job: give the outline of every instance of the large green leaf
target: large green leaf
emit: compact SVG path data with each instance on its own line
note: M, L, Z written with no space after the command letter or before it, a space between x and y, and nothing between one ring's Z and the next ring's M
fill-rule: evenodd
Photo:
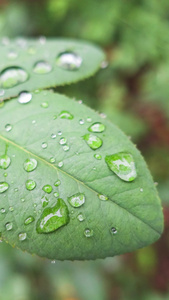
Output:
M40 256L55 259L91 259L102 258L128 252L147 245L157 240L161 235L163 228L163 219L161 205L152 178L140 153L127 137L115 126L86 106L64 96L47 91L34 93L31 101L26 104L19 103L17 99L6 101L0 110L0 209L0 231L3 239L12 245ZM117 167L121 158L120 174ZM115 166L112 160L119 159ZM128 168L130 174L130 167L132 167L132 174L128 175ZM29 159L33 163L27 164ZM26 188L32 188L31 192ZM96 122L102 123L97 126ZM134 168L135 162L136 174Z
M84 79L93 75L100 67L101 63L104 59L104 55L102 51L96 47L88 43L69 39L70 40L63 39L47 40L43 37L38 40L33 40L17 39L13 41L6 39L2 39L0 46L0 51L1 55L0 62L0 100L7 99L11 97L16 96L22 91L32 91L38 89L42 89L72 83ZM74 58L74 64L72 61L72 54ZM70 56L64 57L65 53ZM60 53L62 56L62 62L60 58ZM22 70L18 75L18 70Z

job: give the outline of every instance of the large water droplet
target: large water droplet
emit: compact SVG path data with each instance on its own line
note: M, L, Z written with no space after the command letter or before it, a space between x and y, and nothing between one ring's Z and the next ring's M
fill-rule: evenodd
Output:
M82 193L77 193L75 194L70 197L68 197L68 201L72 206L77 208L78 207L82 206L85 202L85 195Z
M27 234L23 232L18 235L19 241L25 241L27 237Z
M26 181L26 186L27 190L31 191L32 190L36 187L36 185L35 181L34 181L30 179Z
M93 236L93 230L89 229L85 229L84 234L87 238L89 238Z
M38 233L47 233L52 232L65 225L69 222L69 212L67 206L64 201L60 198L59 198L55 206L51 208L45 208L40 218L37 223L36 229Z
M83 136L84 139L89 146L92 150L95 150L101 147L103 143L101 139L98 137L94 135L90 134L87 134Z
M47 62L45 61L40 61L35 64L33 69L34 73L39 74L44 74L49 73L52 69L51 65Z
M8 224L7 222L5 226L7 231L8 231L12 230L13 226L11 222L8 222Z
M33 216L30 216L27 218L26 219L24 222L25 225L29 225L31 223L35 220Z
M4 155L0 156L0 169L2 169L6 170L9 166L11 161L9 157L9 155L8 157L5 153Z
M9 186L7 182L0 182L0 193L2 193L6 191L7 189L8 191Z
M48 185L44 185L42 189L43 191L49 194L53 191L51 190L53 190L51 185L47 184Z
M10 67L3 70L0 75L0 85L1 87L6 89L11 88L26 81L28 78L29 77L27 72L23 69L18 67L13 66L15 67Z
M99 122L95 122L97 123L93 123L88 129L90 132L94 132L99 133L103 132L105 129L105 125Z
M6 131L8 132L12 130L12 125L10 124L6 124L5 127Z
M31 159L27 159L24 164L24 167L25 171L30 172L31 172L36 169L37 165L37 163L36 159L30 158Z
M21 92L18 98L18 102L21 104L25 104L30 102L32 98L32 94L28 92L24 91L22 92Z
M46 207L48 205L49 201L47 197L45 196L44 195L41 199L42 203L42 207Z
M57 56L56 61L57 66L61 67L62 69L74 71L79 69L82 63L82 58L78 55L73 52L65 51L66 52L62 52Z
M60 112L59 117L63 119L67 119L72 120L74 117L72 114L67 111L61 111L61 114Z
M135 165L132 155L128 153L122 152L117 153L112 155L107 155L105 158L105 160L107 164L111 171L112 171L120 178L125 181L130 182L134 180L137 177Z

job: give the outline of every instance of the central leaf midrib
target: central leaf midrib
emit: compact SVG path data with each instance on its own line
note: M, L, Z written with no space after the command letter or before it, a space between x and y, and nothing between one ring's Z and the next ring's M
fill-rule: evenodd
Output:
M81 181L75 177L74 177L69 173L61 169L47 161L41 157L40 157L19 145L12 141L6 138L1 135L0 134L0 139L8 143L11 143L14 147L18 148L23 151L31 155L40 160L44 163L55 169L57 172L59 171L64 174L68 176L74 180L75 180L79 183L80 183L86 187L84 188L86 188L97 194L99 193L94 189L87 185L82 181ZM134 217L146 225L160 235L162 234L159 232L150 225L146 223L146 222L135 215L129 211L125 208L121 206L112 200L110 199L112 203L116 205L120 208L126 211Z

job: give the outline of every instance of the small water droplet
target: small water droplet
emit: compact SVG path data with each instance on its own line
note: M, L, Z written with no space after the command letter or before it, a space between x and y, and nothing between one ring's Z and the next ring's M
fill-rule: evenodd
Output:
M37 162L36 159L32 158L28 159L27 159L24 164L24 168L26 170L24 171L31 172L35 170L37 166Z
M55 264L56 262L57 261L53 260L52 259L51 264Z
M32 124L35 124L36 122L36 120L32 120Z
M60 144L61 145L67 144L65 143L67 142L66 138L62 137L59 142Z
M53 184L57 187L62 183L60 182L62 181L58 180Z
M21 198L21 202L25 202L25 199L23 198Z
M47 197L45 196L44 195L41 199L42 205L42 207L46 207L48 205L49 201Z
M58 131L58 134L59 136L63 134L62 133L61 131Z
M30 179L26 181L26 189L30 191L32 191L36 186L36 185L35 181L34 181Z
M112 227L110 231L111 231L112 234L116 234L117 233L117 229L114 227Z
M94 150L95 150L101 147L103 143L101 139L98 137L94 135L90 134L87 134L83 136L83 138L91 149Z
M3 89L0 89L0 96L4 96L5 92ZM3 103L5 102L1 102L1 105L5 104Z
M51 134L51 138L54 139L56 138L56 134Z
M6 124L5 127L6 131L8 132L12 130L12 125L10 124Z
M43 191L49 194L53 191L51 190L53 190L51 185L47 184L48 185L44 185L42 189Z
M77 217L77 218L80 222L84 221L84 217L81 212Z
M18 56L17 52L13 51L15 50L10 50L7 55L8 58L12 60L16 59Z
M70 197L68 197L68 201L71 205L72 206L77 208L78 207L82 206L85 202L85 195L82 193L77 193L75 194Z
M85 229L84 234L87 238L89 238L93 236L93 230L89 229Z
M99 154L94 154L94 156L97 160L101 160L102 158L103 157Z
M23 69L18 67L13 66L15 67L10 67L3 70L0 75L0 85L1 87L6 89L11 88L26 81L29 77L27 72Z
M61 67L62 69L74 71L79 69L82 63L82 58L80 56L73 52L65 51L66 52L62 52L57 56L56 61L57 66Z
M8 224L7 222L5 226L7 231L8 231L12 230L13 226L11 222L8 222Z
M102 194L98 194L99 199L103 201L105 201L109 200L108 197Z
M18 235L19 241L25 241L27 237L27 234L23 232Z
M40 36L39 38L39 42L42 46L43 45L46 43L46 37L44 36Z
M50 64L48 62L44 61L40 61L38 62L34 65L33 72L37 74L46 74L50 72L51 72L52 68Z
M70 112L66 111L61 111L61 114L60 112L59 117L63 119L67 119L72 120L74 117Z
M0 209L2 210L0 210L2 214L3 214L7 211L3 208Z
M99 122L96 122L94 123L87 129L91 132L100 133L104 131L105 129L105 125Z
M105 160L107 164L111 171L112 171L120 178L125 181L130 182L134 180L137 176L136 172L135 165L132 155L128 153L120 152L112 155L107 155L105 158Z
M2 193L8 190L9 186L7 182L0 182L0 193Z
M30 216L27 218L26 219L24 222L25 225L29 225L30 224L35 220L34 217Z
M32 94L26 91L24 91L20 93L18 98L18 102L21 104L26 104L30 102L32 98Z
M10 213L11 212L15 211L14 210L14 209L11 205L9 208Z
M42 214L37 223L36 229L38 233L47 233L52 232L67 224L69 221L69 212L67 206L63 200L64 199L58 198L55 206L51 208L45 208Z
M87 120L88 123L92 122L92 118L88 117Z
M18 192L18 188L15 188L14 191L17 192Z
M140 188L140 192L143 192L143 188Z
M84 102L82 100L78 100L78 103L81 104Z
M46 149L48 146L49 145L45 142L43 142L41 146L42 146L43 149Z
M53 157L51 157L49 161L51 162L49 163L55 163L55 158Z
M7 177L8 175L9 174L5 172L3 175L5 176L3 177Z
M61 160L58 164L58 166L60 169L63 165L63 162Z
M108 64L108 62L107 61L103 61L101 64L101 68L103 69L107 68Z
M48 102L42 102L41 105L42 108L48 108L49 106Z
M80 125L83 125L85 123L83 119L80 119L79 122Z
M68 152L69 150L70 149L68 145L64 145L63 148L63 149L66 153L67 150Z
M6 170L9 166L11 162L10 157L5 154L3 155L1 155L0 158L0 169L2 169Z
M57 192L55 192L54 195L54 197L57 197L55 198L59 197L59 193Z

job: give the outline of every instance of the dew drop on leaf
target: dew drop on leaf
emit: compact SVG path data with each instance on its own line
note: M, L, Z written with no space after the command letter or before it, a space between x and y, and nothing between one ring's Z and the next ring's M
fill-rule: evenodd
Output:
M42 148L45 149L48 147L48 144L45 142L42 143Z
M85 229L84 233L85 237L89 238L93 236L93 230L89 229Z
M105 201L109 200L108 197L102 194L98 194L98 198L103 201Z
M27 218L26 219L24 222L25 225L29 225L30 224L35 220L33 216L30 216Z
M48 108L49 106L48 102L42 102L41 105L42 108Z
M110 231L112 235L113 234L116 234L117 233L117 229L114 227L112 227Z
M61 160L58 164L58 167L61 168L64 164Z
M83 138L91 149L94 150L95 150L101 147L103 143L101 139L98 137L94 135L90 134L87 134L83 136Z
M18 67L12 66L14 67L10 67L3 70L0 75L0 87L4 88L6 89L11 88L26 81L28 78L29 77L27 72L23 69Z
M33 72L37 74L45 74L51 72L52 68L50 64L48 62L44 61L40 61L38 62L34 65Z
M14 209L11 205L9 208L10 213L11 212L15 211L14 210Z
M66 138L62 137L59 142L60 144L61 145L67 144L65 143L67 142Z
M54 139L56 138L56 134L51 134L51 138Z
M51 157L49 161L51 162L49 163L55 163L55 158L53 157Z
M58 131L58 134L59 136L63 134L62 133L61 131Z
M137 177L135 165L132 155L128 153L122 152L117 153L112 155L107 155L105 158L105 160L107 164L111 171L112 171L120 178L125 181L130 182L134 180Z
M33 190L36 186L36 185L35 181L34 181L30 179L26 181L26 189L30 191Z
M12 230L13 226L11 222L9 222L5 224L6 230L8 231Z
M27 234L23 232L21 234L20 232L18 236L19 240L20 241L25 241L27 237Z
M51 190L53 190L51 185L47 184L48 185L44 185L42 189L43 191L49 194L53 191Z
M70 197L68 197L68 201L70 204L72 206L76 208L82 206L85 202L85 195L82 193L77 193L75 194Z
M66 111L61 111L61 114L60 112L59 117L63 119L67 119L72 120L74 117L70 112Z
M100 133L104 131L105 129L105 125L99 122L95 122L97 123L94 123L87 129L91 132Z
M3 208L0 209L2 210L0 210L2 214L3 214L7 211Z
M63 150L66 151L64 152L69 151L69 146L68 145L64 145L63 148Z
M63 69L68 70L74 71L79 69L82 63L82 58L78 55L73 52L65 51L66 52L62 52L57 56L56 61L57 66L58 66Z
M18 56L17 52L16 52L12 50L10 50L7 55L8 58L12 60L16 59Z
M83 125L85 123L83 119L80 119L79 122L80 125Z
M7 177L8 175L8 173L6 171L3 175L5 176L3 177Z
M5 170L9 167L10 163L11 162L10 157L5 154L3 155L1 155L0 158L0 169L4 169Z
M69 222L69 212L67 206L64 201L63 199L59 198L55 206L51 208L45 208L42 214L37 223L36 228L37 232L40 233L49 233L54 231L65 225Z
M30 102L32 98L32 94L28 92L24 91L20 93L18 98L18 102L21 104L26 104Z
M55 192L54 195L54 197L57 197L55 198L59 197L59 193L57 192Z
M60 182L62 181L58 180L53 184L57 187L62 183Z
M102 158L103 157L99 154L94 154L94 156L97 160L101 160Z
M35 170L37 166L37 162L36 159L30 158L31 159L27 159L24 164L24 167L25 171L30 172L34 171Z
M0 193L2 193L8 190L9 186L7 182L0 182Z
M12 130L12 125L10 124L6 124L5 127L6 131L8 132Z
M82 213L81 213L79 214L78 214L77 218L80 222L84 221L84 217Z
M48 205L49 201L47 197L45 196L44 195L41 199L42 205L42 207L46 207Z

